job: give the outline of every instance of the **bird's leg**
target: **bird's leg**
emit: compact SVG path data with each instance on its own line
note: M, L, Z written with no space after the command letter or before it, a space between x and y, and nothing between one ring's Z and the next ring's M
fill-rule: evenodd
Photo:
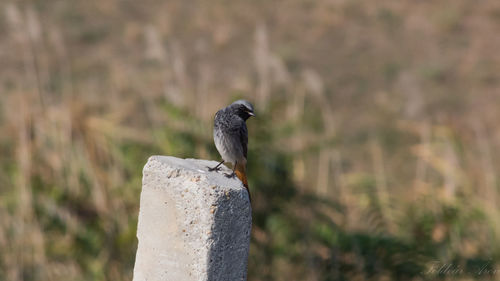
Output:
M218 163L215 167L207 167L208 169L208 171L216 171L220 170L220 167L219 166L225 162L223 159L222 161Z
M235 171L237 163L237 161L235 161L232 172L231 174L226 173L225 176L229 178L233 178L235 175Z

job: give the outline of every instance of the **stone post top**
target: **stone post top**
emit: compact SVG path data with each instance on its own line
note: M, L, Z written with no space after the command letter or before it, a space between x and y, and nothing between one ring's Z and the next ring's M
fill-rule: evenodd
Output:
M224 165L220 165L221 169L217 172L213 171L212 172L208 171L208 167L213 167L217 165L218 161L189 158L185 159L169 156L163 156L156 155L149 157L148 161L143 170L143 175L149 172L167 172L166 176L171 177L177 175L182 170L183 174L187 173L200 178L202 177L217 186L225 186L237 189L244 189L243 185L236 177L232 178L228 178L223 174L232 172L233 171Z

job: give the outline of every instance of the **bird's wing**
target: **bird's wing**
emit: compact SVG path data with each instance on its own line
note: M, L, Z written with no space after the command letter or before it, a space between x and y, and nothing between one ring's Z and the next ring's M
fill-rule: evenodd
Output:
M243 153L246 160L247 157L247 153L248 137L248 133L246 125L244 121L243 124L240 128L239 132L240 140L243 149Z
M241 144L241 151L246 160L247 156L248 134L247 128L246 124L244 120L240 118L233 118L231 119L230 132L228 132L228 133L234 136L233 140L238 142L240 146Z

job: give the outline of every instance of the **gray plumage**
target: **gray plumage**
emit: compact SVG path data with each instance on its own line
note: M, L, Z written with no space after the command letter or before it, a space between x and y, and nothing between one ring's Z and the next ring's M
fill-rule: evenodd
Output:
M254 116L252 104L245 100L239 100L218 111L215 116L214 125L214 140L216 147L224 161L231 162L234 166L236 163L246 165L248 138L248 134L247 127L245 122L250 116Z

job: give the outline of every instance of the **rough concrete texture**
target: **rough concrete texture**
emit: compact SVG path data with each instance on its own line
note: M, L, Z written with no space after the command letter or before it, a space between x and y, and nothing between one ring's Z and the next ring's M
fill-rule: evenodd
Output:
M139 241L134 271L134 281L149 281L170 280L174 281L189 280L246 280L251 226L251 208L247 192L240 181L236 178L229 179L222 174L232 172L221 164L222 170L218 172L207 172L207 166L214 167L218 162L211 161L160 156L151 156L143 170L143 179L137 235Z

